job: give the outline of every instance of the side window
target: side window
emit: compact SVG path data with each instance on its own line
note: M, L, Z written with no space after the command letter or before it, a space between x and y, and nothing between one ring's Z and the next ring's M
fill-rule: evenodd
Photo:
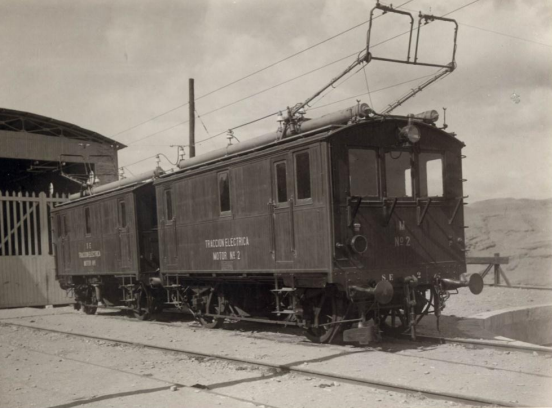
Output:
M275 163L275 177L276 195L277 203L284 203L288 201L287 186L287 174L286 161Z
M411 156L409 152L401 151L390 151L385 154L386 186L388 197L412 197L412 185Z
M439 153L425 153L423 152L419 154L420 189L420 197L442 197L444 189L443 186L443 155Z
M84 210L85 226L85 234L88 235L86 236L91 235L92 231L91 224L91 220L90 207L86 207Z
M221 214L223 213L227 213L231 211L230 194L230 188L229 171L223 172L218 174L219 197L220 209Z
M348 157L349 161L349 172L350 192L351 196L367 197L370 196L374 197L379 195L378 186L378 172L377 153L375 150L363 149L349 149L349 153Z
M165 200L164 201L165 209L166 221L172 221L174 218L173 206L172 195L172 190L169 189L164 191L164 196Z
M295 155L296 186L296 191L297 199L300 200L308 199L312 198L311 187L310 157L308 151L302 152Z
M119 227L122 228L126 228L127 226L127 222L126 205L125 201L119 201L119 210L118 214L119 220Z

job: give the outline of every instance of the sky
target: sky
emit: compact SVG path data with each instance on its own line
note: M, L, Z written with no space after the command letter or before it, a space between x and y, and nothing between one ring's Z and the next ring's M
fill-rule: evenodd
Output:
M195 79L197 155L226 145L225 130L268 115L307 99L345 69L365 46L369 17L376 0L116 0L0 0L0 65L0 107L26 111L66 121L97 132L129 146L119 152L119 163L129 175L155 168L155 153L162 153L161 166L168 170L177 157L177 145L188 144L188 79ZM465 191L472 201L505 197L543 199L552 196L552 0L398 0L393 4L416 15L419 11L458 20L457 69L393 112L404 115L434 109L440 111L440 127L445 107L448 129L466 144L464 165ZM377 61L373 61L362 70L354 71L312 103L307 117L315 117L355 105L358 98L379 112L437 69ZM401 34L409 29L408 17L386 14L373 21L372 36L372 54L378 57L405 58L409 37ZM419 61L448 64L452 54L453 25L437 21L422 28ZM277 129L276 115L234 131L239 140L245 140Z

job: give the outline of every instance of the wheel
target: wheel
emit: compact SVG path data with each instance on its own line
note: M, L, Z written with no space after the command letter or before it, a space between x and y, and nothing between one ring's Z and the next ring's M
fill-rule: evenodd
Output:
M98 302L94 288L92 288L90 296L87 296L85 303L87 304L81 303L83 312L88 315L93 315L97 312L97 307L92 305L96 305L99 303Z
M211 329L217 328L222 326L224 319L222 318L216 318L209 316L205 316L206 313L211 314L223 314L223 308L222 304L221 299L213 289L208 295L200 314L198 314L198 319L202 326L206 328Z
M386 309L381 311L380 318L380 327L383 332L394 335L402 334L409 329L409 325L408 318L403 308L394 308L390 309Z
M153 307L153 314L158 314L163 312L165 306L163 302L162 301L154 300Z
M319 326L328 323L337 322L339 318L337 303L335 297L327 294L323 294L320 296L315 298L310 304L313 319L312 324L314 325L305 330L305 336L311 341L315 343L328 343L332 337L339 329L339 325Z
M139 283L133 290L133 301L131 305L131 309L134 317L140 320L145 320L149 319L152 313L152 301L153 301L146 288L143 284Z

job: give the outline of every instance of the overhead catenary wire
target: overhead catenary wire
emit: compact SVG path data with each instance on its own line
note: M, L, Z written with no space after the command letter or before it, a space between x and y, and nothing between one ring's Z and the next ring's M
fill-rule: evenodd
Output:
M238 103L285 84L302 77L310 74L331 65L358 54L358 51L354 53L325 65L271 87L226 105L215 109L204 114L203 116L220 110L224 108ZM185 121L176 124L170 127L146 136L136 141L129 143L132 144L181 125L189 122ZM406 34L410 33L410 29L373 45L371 48L381 45ZM481 0L475 0L457 8L439 17L444 17L479 2ZM230 131L267 118L276 114L274 113L230 129ZM320 108L327 106L360 96L367 94L365 93L358 95L317 107ZM227 133L227 131L225 131L197 142L196 145ZM410 82L431 76L433 75L430 75L425 76L390 86L390 87L397 86ZM384 90L389 88L382 88L372 92L372 93Z
M279 60L229 83L196 98L196 101L204 98L229 87L251 77L269 69L277 65L295 57L303 53L311 50L321 45L334 39L351 31L368 23L369 19L365 21L325 39L315 44ZM123 130L110 136L112 138L137 128L158 118L168 114L188 105L190 102L186 102L163 112L133 126ZM409 0L394 8L400 8L407 4L408 4L415 0ZM383 14L375 17L374 20L382 16Z
M289 79L277 84L234 101L220 107L214 109L203 114L202 117L206 116L254 97L279 87L296 80L311 74L325 68L342 61L350 58L358 54L358 52L355 52L339 59ZM185 120L169 127L145 136L137 140L128 143L128 145L134 144L151 137L172 129L179 126L189 123L189 120Z
M157 154L155 154L155 155L144 158L129 164L127 164L121 167L128 168L130 166L132 166L140 163L153 158L157 157Z
M460 25L479 30L491 33L498 35L507 37L527 42L547 47L552 48L552 45L520 37L487 29L463 23L459 23Z
M485 28L464 23L457 23L461 26L464 26L470 28L479 30L497 35L511 38L547 47L552 48L552 45L534 40L517 36L496 31ZM417 12L417 10L412 9L404 7L405 10L413 12ZM466 5L461 8L466 7L471 4ZM447 16L446 14L441 17Z
M364 93L358 94L323 105L311 108L310 110L314 110L322 108L352 99L372 93L378 92L409 83L421 80L422 79L429 78L435 74L430 74L405 81L388 86Z
M230 130L235 130L260 121L268 118L273 117L284 109L279 109L267 115L261 117L239 125L230 128L226 130L204 139L197 141L196 144L197 145L225 134ZM415 78L378 89L369 92L374 93L389 89L412 82L427 78L433 76L433 74L429 74L431 75L427 75ZM368 94L368 92L364 92L366 93L359 94L336 101L323 105L309 108L309 111L318 109L335 104L359 97ZM151 147L172 146L167 144L159 145L144 145L128 146L131 147L138 147L147 146ZM347 79L351 78L358 73L362 69L360 69L349 77ZM337 88L348 80L346 80L336 86ZM188 147L186 144L182 147ZM322 98L317 101L318 103Z
M366 72L366 65L365 65L361 68L363 69L365 81L370 102L370 106L372 110L375 110L375 107L372 100L369 84L368 79Z
M201 117L197 111L197 109L196 108L195 112L197 115L197 116L201 123L204 129L208 136L209 135L210 137L210 134L204 122Z
M330 91L326 92L325 94L321 95L319 99L312 103L308 109L310 111L314 105L315 105L325 98L342 85L358 74L365 66L365 64L363 64L360 68L341 82L331 87Z
M207 112L203 116L211 114L264 93L311 74L334 64L352 57L353 56L358 55L359 51L353 53L307 72L270 87L227 104ZM138 142L185 124L189 122L189 119L178 123L169 127L145 136L128 144L130 145ZM370 47L373 48L386 43L392 40L407 34L411 32L408 30L375 44ZM479 0L475 0L469 3L447 13L440 16L444 17L478 2ZM417 31L417 28L413 29ZM376 17L380 17L381 15Z

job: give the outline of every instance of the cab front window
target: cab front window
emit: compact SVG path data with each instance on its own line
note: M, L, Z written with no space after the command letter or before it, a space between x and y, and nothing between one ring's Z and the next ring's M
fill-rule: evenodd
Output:
M378 161L377 152L371 149L351 148L348 153L349 171L350 195L360 197L374 197L379 195L378 182Z
M444 193L443 180L443 155L439 153L421 152L418 157L420 193L420 197L442 197Z
M385 153L385 168L386 190L386 196L396 198L406 197L409 198L413 196L412 179L412 163L411 154L406 151L389 151Z

